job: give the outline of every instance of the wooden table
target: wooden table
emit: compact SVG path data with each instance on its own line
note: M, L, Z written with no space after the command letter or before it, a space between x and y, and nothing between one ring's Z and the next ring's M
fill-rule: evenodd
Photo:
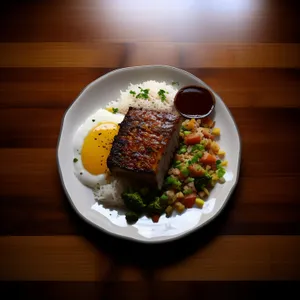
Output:
M141 300L161 296L165 299L177 299L197 293L200 297L207 296L254 297L265 281L279 280L271 291L277 291L287 280L300 280L300 183L299 179L300 83L300 38L299 9L296 1L262 0L176 1L145 1L97 0L61 1L13 1L1 7L0 28L0 117L1 121L0 178L1 185L0 230L0 267L1 287L26 298L69 299L79 296L88 299L104 298L109 295L131 298L138 295ZM212 223L203 229L177 242L158 246L137 245L105 235L85 223L75 214L61 188L56 161L56 147L63 114L67 108L88 83L113 69L142 64L168 64L187 70L199 77L218 93L230 109L240 130L242 141L242 163L239 183L224 212Z

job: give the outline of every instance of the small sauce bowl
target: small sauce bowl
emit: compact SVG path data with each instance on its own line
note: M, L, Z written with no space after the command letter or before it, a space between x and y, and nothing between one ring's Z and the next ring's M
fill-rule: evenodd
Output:
M181 88L177 93L174 100L174 105L176 109L180 114L186 118L192 118L197 119L206 117L210 115L214 109L216 100L212 92L205 88L200 86L195 85L186 86Z

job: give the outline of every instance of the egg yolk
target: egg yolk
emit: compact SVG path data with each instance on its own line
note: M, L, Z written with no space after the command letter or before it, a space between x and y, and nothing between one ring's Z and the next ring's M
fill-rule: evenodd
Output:
M117 134L119 130L119 126L117 123L109 122L100 122L92 129L86 137L84 141L81 153L82 162L85 169L91 174L96 175L102 174L107 172L107 166L106 161L111 149L114 138Z

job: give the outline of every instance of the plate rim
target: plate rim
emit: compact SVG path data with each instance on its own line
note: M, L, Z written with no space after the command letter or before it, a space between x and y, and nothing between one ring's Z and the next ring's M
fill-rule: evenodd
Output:
M242 145L240 132L235 120L235 119L226 104L219 95L206 84L203 80L191 73L183 69L169 65L154 64L156 65L140 65L116 68L106 73L87 84L79 93L77 96L67 108L64 113L61 119L61 123L57 140L56 153L56 161L61 185L66 196L73 209L82 220L100 231L113 237L133 242L136 242L144 244L159 244L171 242L185 237L201 229L216 219L224 209L236 188L240 177L241 161ZM79 211L73 202L64 183L61 167L59 160L59 152L64 124L67 114L83 93L93 85L104 78L116 73L125 70L140 69L143 68L166 68L176 70L186 74L188 76L201 81L203 85L217 95L224 105L234 124L234 126L237 132L239 148L236 179L228 195L219 209L214 215L203 223L176 235L157 240L153 239L146 240L116 233L108 230L96 224Z

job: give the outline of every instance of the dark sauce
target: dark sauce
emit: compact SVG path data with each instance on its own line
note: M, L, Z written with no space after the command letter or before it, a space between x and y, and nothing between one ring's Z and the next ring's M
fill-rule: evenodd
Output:
M187 118L203 118L209 115L213 110L215 106L215 99L212 93L208 90L202 87L198 86L187 86L180 89L177 93L175 97L174 103L175 107L179 113L183 116Z

